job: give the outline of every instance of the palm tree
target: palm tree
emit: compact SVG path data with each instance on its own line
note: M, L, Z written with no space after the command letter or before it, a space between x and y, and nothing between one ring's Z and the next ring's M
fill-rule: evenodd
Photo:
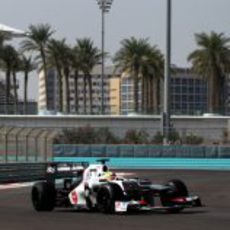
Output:
M27 103L28 99L27 95L28 89L28 81L29 73L35 70L37 66L36 65L32 57L31 56L27 57L26 55L22 55L21 58L21 71L25 72L24 73L24 96L23 113L26 114L27 114Z
M82 39L78 39L77 42L79 62L79 66L84 75L84 80L83 84L84 92L83 100L84 104L84 113L86 113L86 83L88 83L89 89L89 103L90 113L91 115L93 111L92 94L92 78L91 73L95 65L97 65L100 60L101 56L101 55L98 48L94 46L93 41L92 41L88 38L84 38Z
M64 79L65 83L66 101L66 112L69 113L70 113L70 90L69 81L71 70L71 69L72 51L70 47L66 44L64 42L63 47L63 52L62 57L63 57L61 61L63 68Z
M17 87L18 89L17 82L17 72L21 71L20 70L20 65L21 65L20 61L22 60L20 60L18 52L15 49L13 54L12 52L12 68L13 84L14 100L14 113L17 114L18 112L18 96Z
M1 69L6 70L5 61L2 59L5 59L7 55L6 53L7 53L6 47L3 45L5 45L5 41L6 41L10 40L10 36L6 33L2 32L0 32L0 63ZM8 107L9 99L9 95L7 94L10 94L9 89L8 90L6 86L5 87L5 109L4 107L5 113L8 113ZM9 71L6 77L6 85L9 85L10 78L10 74Z
M4 45L1 49L1 55L2 67L5 71L5 79L6 84L5 89L6 89L5 94L5 110L6 114L10 112L9 111L10 98L12 98L10 91L11 91L11 75L13 71L15 68L15 64L17 55L17 51L10 45ZM16 85L15 80L16 82L15 75L14 76L14 91L15 97L14 101L16 102L17 100L17 96Z
M227 37L222 33L211 32L210 34L204 33L196 34L195 37L198 48L194 51L188 56L188 61L191 61L193 66L193 70L198 74L205 77L208 81L208 106L209 112L213 113L214 112L219 109L224 105L224 87L226 75L230 68L230 38Z
M79 77L80 65L79 58L80 60L79 55L79 50L77 45L75 45L72 50L72 56L71 63L72 63L71 65L74 72L74 85L75 93L74 91L75 97L75 113L78 114L79 112L79 100L78 83Z
M54 32L49 24L40 24L36 25L30 25L29 28L28 35L26 40L22 41L21 46L23 51L30 51L38 53L36 59L41 61L42 67L44 71L45 82L46 96L46 107L48 107L47 96L48 95L47 88L47 64L46 51L48 42Z
M152 76L156 74L158 75L162 70L162 62L163 58L159 50L155 47L153 47L149 44L148 39L137 39L132 37L129 39L125 39L121 41L121 47L119 51L115 55L114 61L117 68L120 68L122 72L125 72L132 76L134 81L134 87L133 91L134 99L134 112L138 112L140 110L138 101L139 101L138 91L140 77L142 77L142 84L143 96L142 105L143 103L142 109L145 110L147 109L147 98L146 94L148 85L153 85L147 82L147 76ZM153 92L149 90L149 95Z
M59 111L63 113L63 81L64 79L65 87L65 94L66 92L65 99L66 97L65 106L65 112L68 113L70 112L70 102L69 83L69 79L71 68L72 52L70 47L66 44L66 40L65 39L59 40L55 39L51 39L48 44L47 49L47 58L48 66L56 69L58 77L58 81L59 101Z
M61 40L51 39L48 44L47 51L48 56L47 57L48 66L51 68L55 68L57 73L58 81L58 90L59 94L58 103L58 111L62 113L63 111L63 80L64 78L63 73L61 60L64 58L62 56L63 52L63 48L65 41L64 39Z
M164 59L162 54L160 50L159 50L157 46L150 46L149 49L148 53L146 53L146 57L144 63L143 61L141 69L142 81L142 111L145 113L154 113L158 112L158 107L160 103L160 82L163 77L164 67Z

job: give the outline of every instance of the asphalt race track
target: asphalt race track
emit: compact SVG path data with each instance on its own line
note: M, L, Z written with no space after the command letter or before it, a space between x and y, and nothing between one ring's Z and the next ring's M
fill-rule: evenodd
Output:
M33 210L30 200L30 188L21 188L5 190L0 190L0 230L44 230L48 229L61 230L87 230L91 229L98 230L106 229L111 230L164 230L168 229L185 230L230 230L230 171L223 172L217 171L206 171L156 170L146 171L137 171L137 176L150 178L158 184L173 178L180 178L185 181L190 189L190 193L196 193L200 195L205 207L186 210L179 214L159 213L142 213L107 215L96 213L90 213L85 211L61 210L60 209L49 213L39 213Z

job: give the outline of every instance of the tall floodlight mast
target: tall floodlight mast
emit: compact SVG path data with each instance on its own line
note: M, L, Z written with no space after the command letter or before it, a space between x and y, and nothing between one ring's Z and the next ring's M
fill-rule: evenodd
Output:
M105 112L104 94L104 86L105 68L105 31L105 13L108 13L111 7L113 0L96 0L98 4L101 11L101 53L102 51L101 56L101 114L104 114Z
M166 24L167 22L166 29L166 48L165 67L164 87L164 98L162 123L163 129L163 133L164 141L163 139L164 144L168 144L169 142L170 126L171 128L170 121L170 77L171 57L171 0L167 0L167 17Z

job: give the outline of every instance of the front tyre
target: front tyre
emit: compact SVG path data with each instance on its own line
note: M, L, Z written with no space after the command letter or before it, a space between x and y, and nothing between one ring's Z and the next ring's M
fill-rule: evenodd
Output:
M43 182L38 182L32 187L31 198L33 206L36 211L51 211L54 209L56 200L56 194L55 187L53 183Z
M181 212L184 208L185 207L179 206L172 201L173 198L182 197L187 197L188 195L188 191L187 187L183 181L176 179L174 179L169 181L165 185L169 187L169 190L161 194L161 201L163 206L165 206L169 207L168 212L173 213L177 213Z
M91 192L89 188L86 188L85 190L85 194L86 206L88 209L88 210L93 212L97 210L96 209L95 204L94 206L91 200Z
M114 183L110 183L108 184L102 185L99 189L97 193L96 200L97 198L97 208L100 212L105 213L114 213L115 211L115 202L117 201L121 201L124 199L124 195L122 190L119 185L118 185Z
M172 188L173 192L173 195L176 197L187 197L189 193L188 194L188 190L187 187L183 181L176 179L175 179L168 181L168 183L166 185Z
M112 186L108 185L103 185L99 190L97 194L97 206L99 211L103 213L114 213L115 211L115 205L114 192Z

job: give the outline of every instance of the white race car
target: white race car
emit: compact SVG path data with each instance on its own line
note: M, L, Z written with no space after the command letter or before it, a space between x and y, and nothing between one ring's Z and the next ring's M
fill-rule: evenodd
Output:
M78 163L50 163L47 167L47 176L45 181L35 183L32 188L31 197L34 208L38 211L51 211L56 207L71 207L79 209L85 209L103 212L103 213L126 212L133 210L147 210L152 211L161 210L165 210L169 212L178 212L184 209L184 208L201 206L201 202L199 197L189 195L186 185L180 180L175 179L170 181L163 185L155 184L146 179L134 178L125 178L110 171L106 163L107 159L103 159L94 164L89 164L84 162Z

